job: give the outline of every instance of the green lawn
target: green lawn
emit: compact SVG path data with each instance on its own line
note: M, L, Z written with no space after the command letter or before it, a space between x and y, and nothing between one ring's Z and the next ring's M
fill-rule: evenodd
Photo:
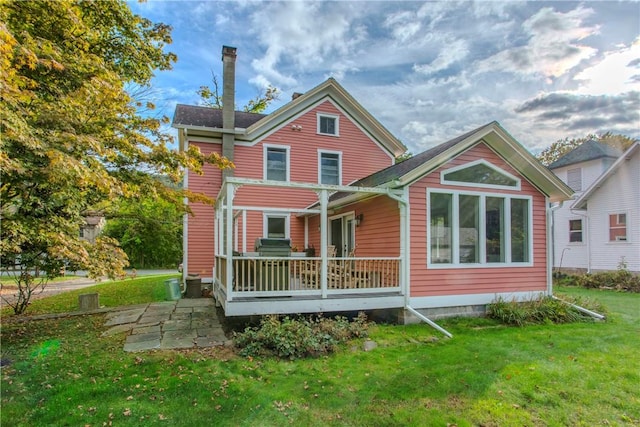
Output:
M295 362L241 358L224 349L211 351L123 353L124 336L102 337L104 317L100 315L24 323L2 322L2 357L12 363L2 368L2 407L0 422L1 426L66 425L167 425L314 426L335 425L372 426L423 425L491 426L640 425L640 295L577 289L560 289L567 294L586 296L603 301L611 314L607 322L522 327L505 327L486 319L456 319L441 323L455 335L453 339L444 339L427 325L396 326L382 325L374 326L370 337L380 345L371 352L362 352L356 342L330 357Z

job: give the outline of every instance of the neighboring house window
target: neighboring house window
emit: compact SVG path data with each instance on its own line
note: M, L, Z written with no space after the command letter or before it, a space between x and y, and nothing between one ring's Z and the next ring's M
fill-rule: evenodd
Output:
M626 213L619 213L617 214L609 214L609 229L610 241L627 241Z
M85 236L85 231L83 227L81 227L79 231L79 236L80 238L84 238Z
M583 238L582 219L575 219L573 220L569 220L569 242L576 243L583 242Z
M567 185L575 191L582 191L582 168L576 168L574 169L569 169L567 172Z
M327 152L319 151L319 182L322 184L341 185L341 153L335 152Z
M520 189L520 179L499 168L484 160L479 160L448 169L441 172L441 183L451 185L494 188Z
M288 235L288 215L265 215L263 235L269 238L286 238Z
M338 116L323 114L318 114L317 118L318 126L318 133L320 134L337 136L339 133L339 125Z
M530 197L515 197L507 195L489 195L477 193L445 192L429 190L429 265L468 265L515 264L531 263L532 257L532 206Z
M285 181L289 181L289 147L273 146L265 145L264 152L264 157L265 161L264 166L264 175L266 180Z

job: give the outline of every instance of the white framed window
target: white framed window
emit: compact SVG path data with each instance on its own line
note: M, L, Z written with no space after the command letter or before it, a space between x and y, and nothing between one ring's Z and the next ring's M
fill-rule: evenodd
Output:
M569 243L583 243L583 223L582 219L569 219Z
M491 194L479 192L466 192L429 189L427 193L428 237L428 268L519 266L533 266L533 247L532 198L528 196L517 196L505 194Z
M521 182L519 178L496 166L483 159L474 161L441 171L441 184L463 186L501 189L520 190Z
M290 216L287 214L270 213L268 214L264 214L263 221L263 236L269 238L289 238L289 222Z
M318 182L322 184L341 185L342 181L342 153L332 151L318 150Z
M317 113L317 134L337 136L339 135L339 116L335 115L322 113Z
M567 170L567 184L572 190L577 191L582 191L582 168L575 168Z
M290 181L290 158L289 154L290 150L290 146L271 145L265 144L263 150L263 159L264 157L263 171L264 179L268 180L283 181Z
M609 242L627 242L627 213L615 213L609 215Z

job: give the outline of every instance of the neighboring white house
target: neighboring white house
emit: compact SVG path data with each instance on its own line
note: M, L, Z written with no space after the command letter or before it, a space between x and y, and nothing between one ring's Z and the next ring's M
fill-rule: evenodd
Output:
M554 268L558 270L580 272L592 272L617 269L623 262L630 271L640 272L640 153L639 142L634 143L625 153L591 139L548 166L552 171L575 191L574 200L566 202L553 213Z

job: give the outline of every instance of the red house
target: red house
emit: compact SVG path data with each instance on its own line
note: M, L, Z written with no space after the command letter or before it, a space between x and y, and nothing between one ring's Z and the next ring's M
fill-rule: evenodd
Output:
M234 86L235 48L223 47L224 110L178 104L173 121L182 150L194 144L204 153L217 152L233 160L236 169L223 172L210 166L203 175L188 173L185 182L189 189L216 197L216 206L190 205L194 215L184 218L185 273L198 273L204 281L213 283L214 295L228 316L279 313L328 312L353 310L398 309L398 313L419 316L475 312L498 297L526 299L551 292L550 204L570 198L573 191L547 169L496 122L492 122L395 165L394 159L406 148L333 79L329 79L270 114L262 115L234 111Z

